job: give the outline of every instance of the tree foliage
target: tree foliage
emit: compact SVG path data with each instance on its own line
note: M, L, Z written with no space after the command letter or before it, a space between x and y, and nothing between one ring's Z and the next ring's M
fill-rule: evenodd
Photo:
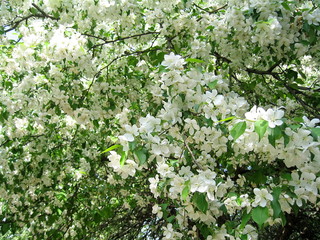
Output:
M16 0L0 2L0 54L2 59L0 67L0 230L3 237L9 239L252 239L268 235L275 228L274 236L280 239L304 235L305 229L298 230L294 222L314 215L319 206L320 170L319 129L320 91L319 77L320 41L320 16L319 1L253 0L238 1L166 0L113 0ZM14 32L18 38L8 37ZM314 239L320 234L314 231Z

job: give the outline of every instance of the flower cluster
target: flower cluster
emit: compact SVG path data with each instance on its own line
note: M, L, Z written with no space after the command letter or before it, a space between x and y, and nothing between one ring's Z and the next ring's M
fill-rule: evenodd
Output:
M8 239L15 237L45 239L199 239L258 239L258 229L286 221L286 215L306 206L314 210L319 202L320 181L319 74L319 34L320 10L316 1L262 1L258 0L180 1L140 1L68 0L20 1L3 1L0 8L0 144L0 237ZM10 37L13 30L19 39Z

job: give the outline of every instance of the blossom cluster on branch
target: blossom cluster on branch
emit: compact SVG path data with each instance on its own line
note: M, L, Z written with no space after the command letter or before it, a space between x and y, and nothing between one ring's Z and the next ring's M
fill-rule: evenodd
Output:
M279 224L285 228L290 215L306 207L319 208L320 174L320 104L319 62L320 56L320 1L252 0L239 1L233 0L202 1L198 0L113 0L15 0L0 2L0 91L0 233L6 238L66 239L257 239L262 228ZM9 38L9 32L15 32L17 39ZM284 230L278 237L284 239Z

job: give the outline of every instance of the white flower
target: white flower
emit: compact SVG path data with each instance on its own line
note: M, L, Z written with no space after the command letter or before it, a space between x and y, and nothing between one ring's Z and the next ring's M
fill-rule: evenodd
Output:
M139 119L140 127L139 129L141 133L142 132L149 133L153 131L155 128L158 129L161 122L161 120L152 116L149 114L145 117L143 117Z
M261 189L261 190L257 188L254 188L254 192L256 196L255 195L255 200L252 205L254 207L258 206L265 207L267 204L267 200L271 201L273 200L273 196L265 189Z
M171 223L170 223L166 226L168 227L163 227L164 233L163 231L164 239L172 239L174 235L174 233L173 228Z
M250 111L250 112L245 113L246 120L247 119L253 121L260 120L262 116L263 115L265 114L265 110L262 108L254 106Z
M20 119L21 118L16 118L15 121L15 125L18 130L21 130L27 128L27 127L29 123L27 119L26 118Z
M283 121L281 120L280 120L284 115L284 111L280 110L275 110L275 111L272 109L268 109L263 116L264 120L268 121L270 129L271 128L275 128L277 126L282 125Z
M114 168L112 169L116 170L120 168L120 160L121 156L119 155L114 151L110 151L110 156L109 154L108 159L111 161L108 164L108 166Z
M122 140L130 142L134 141L134 138L132 134L130 133L126 133L123 135L119 136L119 139Z
M175 54L171 52L170 55L165 55L164 58L164 62L163 60L162 65L168 67L168 68L173 70L176 69L182 69L185 62L180 55L175 55Z
M246 225L246 226L243 230L242 234L248 234L249 236L248 235L248 240L254 239L258 239L258 236L257 231L254 227L250 225Z
M320 120L316 118L315 118L311 120L310 120L305 116L303 116L304 124L305 126L309 127L314 128L316 124L320 122Z
M157 198L159 195L160 197L160 195L157 190L158 185L159 181L159 177L157 174L154 178L150 178L148 179L150 183L149 187L151 192L153 193L155 198Z
M162 210L161 209L158 204L155 204L152 209L152 213L154 214L158 214L157 215L158 218L162 218L163 214Z

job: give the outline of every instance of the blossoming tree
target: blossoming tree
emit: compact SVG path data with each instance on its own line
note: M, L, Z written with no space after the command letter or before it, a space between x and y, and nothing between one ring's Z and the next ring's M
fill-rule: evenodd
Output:
M2 0L0 7L1 60L0 71L0 226L2 237L24 239L29 236L38 239L255 239L264 227L281 224L278 239L286 239L290 217L306 207L317 209L319 202L320 176L319 105L320 14L319 1L253 0L219 0L213 1L191 0L9 0ZM14 32L18 38L7 37Z

